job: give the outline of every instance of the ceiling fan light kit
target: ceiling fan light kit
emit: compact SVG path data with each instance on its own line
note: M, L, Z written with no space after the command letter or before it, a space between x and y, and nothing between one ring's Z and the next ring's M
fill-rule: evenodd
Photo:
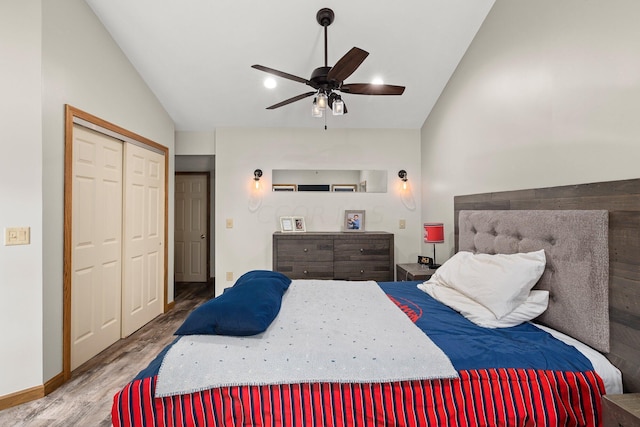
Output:
M318 98L318 108L322 111L324 111L327 107L328 102L328 98L326 94L323 92L319 92L318 95L317 100Z
M275 109L311 96L315 96L312 105L312 117L323 117L323 112L328 108L332 110L333 115L342 115L348 112L345 104L338 92L362 95L400 95L406 90L404 86L381 84L371 84L359 83L345 84L344 82L361 64L365 60L369 53L361 49L354 47L335 63L333 67L328 66L327 41L327 27L333 23L335 16L334 12L328 8L323 8L316 13L316 20L324 29L324 57L325 65L314 69L309 80L297 76L260 65L252 65L252 68L283 78L306 84L315 90L292 97L266 108Z
M321 118L323 115L322 111L319 106L317 100L317 98L314 98L312 106L312 117L319 118Z

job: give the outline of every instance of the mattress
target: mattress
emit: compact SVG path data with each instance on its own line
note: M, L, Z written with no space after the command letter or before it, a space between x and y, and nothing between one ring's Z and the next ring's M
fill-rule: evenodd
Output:
M597 426L601 418L601 395L606 393L605 382L615 391L619 381L595 370L603 360L594 363L573 345L555 338L547 331L528 323L496 330L478 327L417 288L417 282L387 282L379 284L388 297L436 344L448 355L460 378L382 383L309 383L222 387L193 393L159 398L155 397L155 384L159 367L168 348L161 352L151 364L114 396L112 419L115 426L246 425L258 426L307 425L347 426L399 425L403 426L436 425L576 425Z

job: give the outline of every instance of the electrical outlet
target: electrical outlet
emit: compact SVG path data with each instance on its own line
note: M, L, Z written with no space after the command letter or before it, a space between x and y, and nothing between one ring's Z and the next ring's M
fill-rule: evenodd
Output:
M231 218L227 218L226 221L226 228L233 228L233 219Z
M399 222L399 229L405 229L406 227L406 220L404 219L400 219Z
M226 281L233 281L233 272L226 272Z
M6 227L5 230L5 246L18 245L26 245L30 244L30 227Z

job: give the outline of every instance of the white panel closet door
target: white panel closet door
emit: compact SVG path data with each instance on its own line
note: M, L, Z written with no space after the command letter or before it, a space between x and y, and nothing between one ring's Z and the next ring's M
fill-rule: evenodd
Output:
M74 369L120 339L121 321L122 202L122 142L97 132L74 125L73 134L72 252L71 305L71 369Z
M122 337L126 337L163 312L164 303L163 287L164 283L164 197L165 163L163 155L131 144L125 144L125 175L124 196L126 211L124 215L122 311Z
M175 175L175 226L174 231L175 249L175 281L180 282L207 282L207 276L207 220L207 175Z

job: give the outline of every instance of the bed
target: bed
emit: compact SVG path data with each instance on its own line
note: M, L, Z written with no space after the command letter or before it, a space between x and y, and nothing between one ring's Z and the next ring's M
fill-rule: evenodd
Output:
M446 355L454 371L436 374L424 368L438 357L430 356L406 373L387 373L379 379L367 376L347 379L316 373L299 381L291 380L291 369L281 369L283 379L251 380L226 381L214 387L199 385L192 390L179 388L155 394L167 381L160 374L181 369L164 362L172 357L179 359L194 342L205 338L198 334L176 339L143 371L114 396L112 415L114 426L246 425L267 426L416 425L549 425L598 425L601 418L601 396L607 392L621 392L620 374L599 352L609 351L608 274L608 213L604 211L466 211L459 213L459 253L452 258L471 257L443 264L441 280L460 269L446 266L458 262L472 264L495 254L511 261L521 254L536 254L524 258L540 271L533 290L547 293L548 307L536 320L541 326L526 322L506 327L484 327L478 325L425 290L421 282L370 282L354 284L317 281L295 281L283 292L282 309L262 334L228 338L262 351L264 340L275 339L293 305L287 302L302 289L322 289L323 283L329 289L339 291L335 286L357 289L346 300L343 310L359 309L365 302L356 295L367 290L381 293L394 310ZM378 366L406 365L419 356L412 352L421 344L412 334L409 346L390 354L380 353L381 363L373 363L372 371ZM195 362L195 377L206 376L203 364L215 365L215 352ZM214 335L206 337L207 343L230 347L236 342ZM328 341L306 352L306 357L313 357L332 344ZM336 357L355 357L342 342ZM502 319L509 310L488 300L487 306L504 311ZM384 308L366 308L380 315L390 309ZM328 328L327 336L341 334L342 330ZM332 310L327 309L314 314L316 320ZM340 328L356 321L340 319ZM522 301L514 296L512 302L518 307ZM237 367L238 377L247 368ZM207 367L206 372L223 370ZM177 351L186 341L190 345ZM339 359L341 366L350 361ZM398 319L401 328L409 328ZM540 252L544 260L540 269Z

